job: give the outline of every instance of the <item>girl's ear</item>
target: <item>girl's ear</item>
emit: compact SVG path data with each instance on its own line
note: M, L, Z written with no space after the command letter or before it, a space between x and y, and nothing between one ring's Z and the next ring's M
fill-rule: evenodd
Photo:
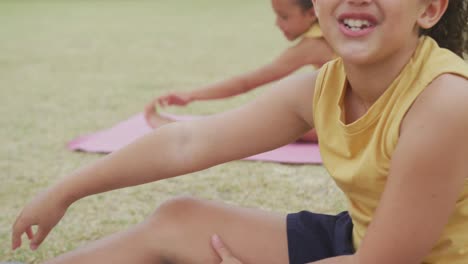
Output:
M429 0L425 1L427 2L424 12L420 15L417 21L417 23L420 27L424 29L428 29L432 27L437 24L437 23L441 18L444 14L447 9L449 0Z
M313 8L312 9L314 13L315 16L318 17L318 14L319 10L316 4L317 0L311 0L313 4Z
M306 13L307 15L315 20L316 20L317 16L316 15L315 8L313 7L309 9L306 11Z

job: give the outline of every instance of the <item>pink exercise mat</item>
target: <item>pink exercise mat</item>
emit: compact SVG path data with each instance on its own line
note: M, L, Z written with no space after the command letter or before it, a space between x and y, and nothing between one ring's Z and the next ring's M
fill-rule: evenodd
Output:
M68 143L69 150L99 153L109 153L119 149L130 143L134 140L146 134L152 130L147 124L141 113L131 117L128 119L119 123L108 129L103 130L77 138ZM318 145L309 143L293 143L268 152L263 153L247 158L247 160L254 160L285 163L308 164L319 164L322 162L320 157ZM178 120L184 120L196 118L195 116L185 116L167 115Z

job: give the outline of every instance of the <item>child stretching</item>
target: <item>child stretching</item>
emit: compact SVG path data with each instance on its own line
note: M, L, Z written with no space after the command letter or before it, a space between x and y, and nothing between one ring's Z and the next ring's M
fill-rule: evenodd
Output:
M285 215L190 198L177 198L164 203L143 223L47 262L51 264L68 263L270 263L365 264L468 263L468 136L468 66L459 56L468 51L466 39L468 13L467 0L313 0L314 6L326 38L340 57L324 66L319 72L288 78L253 102L232 111L189 122L177 122L164 126L123 149L71 174L34 199L23 210L13 227L13 249L21 246L21 235L25 233L31 238L30 247L36 249L74 201L90 195L185 174L272 149L291 142L314 126L318 131L323 162L330 174L347 197L349 211L334 216L317 214L305 211ZM34 225L38 225L38 232L31 232ZM275 120L275 122L256 122L259 120Z
M145 117L149 125L154 128L173 121L171 119L158 115L155 108L157 103L161 106L175 105L184 106L194 101L221 99L241 94L247 92L265 84L278 80L288 75L306 65L313 65L318 69L326 62L334 58L334 52L323 37L311 0L272 0L271 3L276 15L276 24L290 42L300 38L298 43L284 51L280 56L270 63L255 70L217 83L212 84L187 92L173 92L156 98L145 107ZM316 133L312 131L305 134L301 139L307 141L317 141Z

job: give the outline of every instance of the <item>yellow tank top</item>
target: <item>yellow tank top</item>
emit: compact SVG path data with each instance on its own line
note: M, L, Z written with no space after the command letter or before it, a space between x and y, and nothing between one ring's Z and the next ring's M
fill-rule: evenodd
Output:
M305 32L302 36L302 38L323 38L323 34L321 29L319 23L316 22L310 27L308 31Z
M439 48L436 42L429 37L421 37L420 42L412 58L399 75L369 110L366 114L351 124L345 124L342 118L343 98L346 85L346 76L342 60L338 58L323 66L317 78L314 99L314 121L320 140L320 150L324 165L329 173L346 196L348 201L349 211L354 223L353 236L353 244L358 249L379 203L380 197L384 190L389 172L392 155L398 142L400 125L405 115L418 96L435 78L445 73L450 73L462 76L468 79L468 65L460 58L448 50ZM437 244L426 258L424 263L468 263L468 179L456 205L456 209Z

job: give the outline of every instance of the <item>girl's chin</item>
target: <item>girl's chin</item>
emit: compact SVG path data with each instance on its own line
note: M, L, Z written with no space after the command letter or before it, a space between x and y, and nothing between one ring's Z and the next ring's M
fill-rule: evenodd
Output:
M284 32L283 33L284 37L289 41L293 41L299 38L302 35L294 35L290 33Z
M344 62L352 64L360 65L371 64L373 60L373 55L372 51L366 48L362 49L352 49L347 48L343 49L343 52L338 52L339 56L343 59Z
M362 57L352 56L354 57L343 58L344 63L348 65L363 66L367 66L373 64L373 60L372 60L367 57Z
M285 38L289 41L293 41L298 38L296 37L294 37L288 34L284 34Z

